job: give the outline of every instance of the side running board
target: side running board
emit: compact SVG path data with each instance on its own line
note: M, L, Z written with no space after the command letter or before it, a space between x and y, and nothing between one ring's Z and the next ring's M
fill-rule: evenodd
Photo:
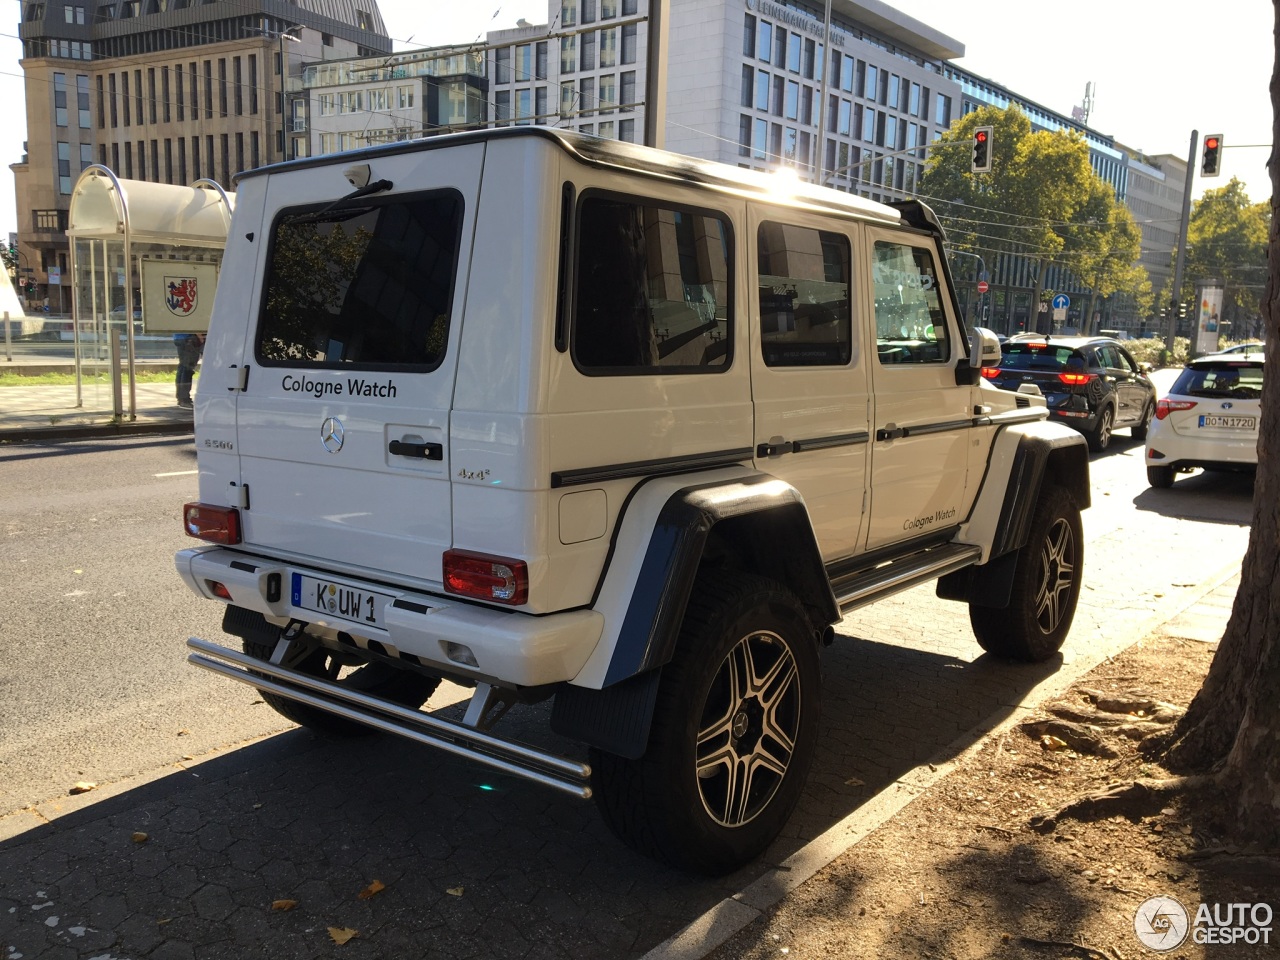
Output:
M490 767L586 799L591 798L591 766L514 741L501 739L462 723L444 719L380 699L343 686L258 659L193 636L187 640L189 663L257 688L363 724L479 762Z
M979 546L963 544L944 544L866 569L852 571L832 579L831 585L842 614L884 597L959 570L976 562L982 554Z

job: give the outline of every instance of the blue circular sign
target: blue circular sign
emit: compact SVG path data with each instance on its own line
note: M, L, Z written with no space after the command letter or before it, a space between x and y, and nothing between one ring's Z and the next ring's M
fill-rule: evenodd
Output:
M1070 300L1068 296L1064 294L1056 294L1052 301L1052 307L1055 309L1067 309L1070 305Z

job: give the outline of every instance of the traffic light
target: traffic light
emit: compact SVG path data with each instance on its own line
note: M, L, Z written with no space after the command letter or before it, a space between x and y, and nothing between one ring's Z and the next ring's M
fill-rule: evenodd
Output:
M28 297L34 296L36 292L35 282L29 279L26 282L26 293Z
M991 141L994 127L988 126L975 128L973 139L973 146L971 164L971 173L984 173L991 172L992 168Z
M1223 138L1221 134L1206 135L1203 145L1201 169L1201 177L1217 177L1220 173L1221 152L1223 145Z
M1180 302L1178 306L1178 316L1179 320L1185 320L1187 315L1187 306L1186 302Z

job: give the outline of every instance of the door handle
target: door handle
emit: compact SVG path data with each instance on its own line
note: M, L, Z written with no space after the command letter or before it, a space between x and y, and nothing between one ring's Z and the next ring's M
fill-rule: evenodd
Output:
M413 442L394 440L389 443L388 451L391 455L439 461L443 459L443 445L439 443L423 442Z
M778 455L795 452L795 443L788 441L781 441L779 442L763 442L757 445L756 457L761 459Z
M902 438L907 435L907 429L890 425L889 427L878 429L876 433L876 439L879 441L885 441Z

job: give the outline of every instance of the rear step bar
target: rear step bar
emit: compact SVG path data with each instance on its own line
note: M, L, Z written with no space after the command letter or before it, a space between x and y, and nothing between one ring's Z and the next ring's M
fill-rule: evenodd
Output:
M471 759L505 773L528 779L583 799L591 798L591 766L512 741L504 740L468 726L385 701L309 675L263 661L196 637L189 637L186 645L196 652L188 654L189 663L265 691L300 702L317 709Z
M979 546L962 544L946 544L866 570L859 570L833 579L832 586L842 615L873 601L970 566L979 559L981 552Z

